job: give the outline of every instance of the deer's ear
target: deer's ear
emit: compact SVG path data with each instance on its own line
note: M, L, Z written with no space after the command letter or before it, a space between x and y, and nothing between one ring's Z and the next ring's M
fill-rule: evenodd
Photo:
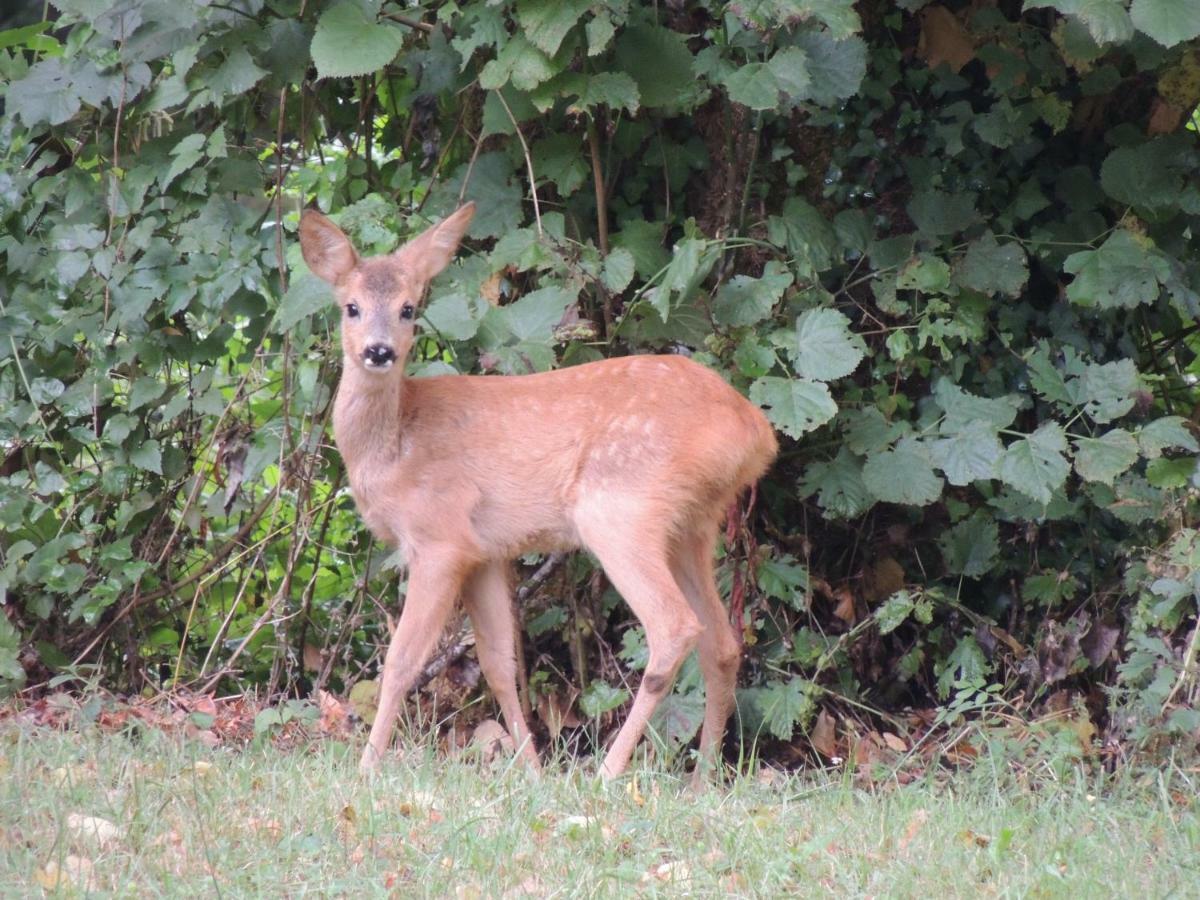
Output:
M358 256L349 239L332 221L320 213L313 210L306 210L302 215L299 231L303 258L312 272L330 284L335 284L358 265Z
M428 282L447 267L452 260L475 212L475 203L469 202L439 223L431 227L397 251L396 255L413 275L424 282Z

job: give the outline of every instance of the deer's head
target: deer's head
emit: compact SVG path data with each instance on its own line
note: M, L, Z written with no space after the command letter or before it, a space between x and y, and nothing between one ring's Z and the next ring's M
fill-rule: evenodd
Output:
M346 364L378 376L401 369L413 341L415 320L430 281L450 263L475 211L474 203L468 203L391 254L362 259L346 236L330 219L313 210L304 211L300 225L300 238L303 257L312 272L333 286L336 301L342 310L342 341Z

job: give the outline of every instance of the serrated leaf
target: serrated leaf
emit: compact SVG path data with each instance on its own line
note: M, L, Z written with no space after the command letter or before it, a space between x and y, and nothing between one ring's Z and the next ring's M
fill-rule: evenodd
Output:
M1074 464L1076 470L1084 480L1112 485L1115 478L1130 468L1138 458L1137 442L1132 434L1122 429L1112 429L1099 438L1076 438Z
M719 288L713 305L713 317L718 324L730 326L747 326L756 324L770 316L775 304L781 299L785 290L793 282L793 276L779 262L773 261L768 263L761 278L739 275L735 276Z
M1163 450L1169 448L1180 448L1194 453L1200 451L1200 445L1186 426L1187 420L1179 416L1166 416L1152 421L1138 430L1137 439L1142 455L1149 459L1155 459L1161 456Z
M942 431L958 431L978 421L986 422L998 429L1007 428L1014 421L1020 405L1019 398L1011 395L994 398L979 397L966 391L943 376L934 386L933 397L946 416Z
M827 381L847 376L855 370L865 355L865 344L859 336L850 331L850 320L842 313L833 309L824 308L807 310L798 317L796 323L796 343L793 357L797 373L805 377L820 381Z
M591 0L518 0L516 11L517 19L530 42L550 56L556 54L565 36L591 6Z
M791 740L796 727L808 720L816 710L812 683L797 676L787 682L777 683L755 690L753 696L764 726L769 733L780 740Z
M1133 25L1159 43L1168 48L1200 36L1200 5L1193 0L1134 0L1129 10Z
M564 83L564 93L574 93L578 98L570 104L569 111L576 112L590 110L598 106L605 106L612 110L624 109L631 114L638 112L640 101L639 91L635 81L624 72L605 72L587 76L580 75L575 79Z
M922 233L929 236L942 236L954 234L966 229L975 222L978 216L975 206L976 199L974 195L966 193L952 193L936 190L926 190L915 193L906 208L911 219Z
M975 578L983 576L995 565L999 553L998 528L996 521L983 510L979 510L943 534L938 541L947 570L952 574Z
M792 196L785 201L781 215L768 217L768 238L772 243L786 247L790 255L804 258L818 272L823 272L831 268L841 252L835 231L816 208L801 198Z
M34 126L44 121L51 125L58 125L68 121L78 112L81 106L80 98L71 85L71 78L61 58L42 59L31 67L24 77L13 81L7 87L4 98L8 114L17 116L27 126Z
M496 58L488 62L480 72L479 83L485 90L497 90L510 82L518 90L529 91L554 76L558 71L543 51L533 45L521 33L511 37L500 50Z
M909 259L895 276L895 288L903 290L915 290L923 293L944 294L949 291L951 282L951 270L949 265L942 259L930 253L923 252Z
M273 330L280 334L290 331L299 321L332 304L332 297L328 285L309 272L292 279L277 311Z
M425 309L422 317L425 322L440 335L451 340L461 341L470 340L478 332L483 311L478 306L474 306L466 295L461 293L454 293L434 298Z
M311 54L320 78L351 77L375 72L391 62L403 44L403 33L398 27L374 21L357 2L341 2L323 12L317 23L311 46Z
M998 463L997 474L1002 481L1034 500L1044 504L1049 502L1054 492L1063 485L1070 467L1064 455L1067 450L1067 443L1062 427L1055 423L1047 422L1026 438L1019 439L1008 447Z
M1000 294L1017 298L1025 286L1029 274L1026 253L1016 241L1000 245L990 232L970 243L966 253L957 267L956 275L959 283L968 288L988 294Z
M587 180L589 169L585 163L579 135L565 132L557 132L535 142L530 150L535 170L539 179L548 179L554 183L560 196L565 197L575 192Z
M1124 43L1133 37L1134 26L1123 0L1026 0L1022 10L1049 6L1054 7L1064 14L1077 16L1097 43Z
M504 321L513 335L523 341L550 341L554 327L560 322L567 308L576 298L577 294L559 286L548 286L532 292L503 308Z
M750 399L765 410L770 421L785 434L797 438L829 421L837 412L837 407L825 384L800 378L795 379L773 376L768 376L756 380L750 387Z
M1185 457L1177 459L1160 458L1152 461L1147 465L1146 474L1147 480L1154 488L1173 489L1182 488L1188 484L1196 473L1197 461L1196 457Z
M854 453L861 455L883 450L910 431L908 423L902 420L889 422L877 407L872 406L857 410L850 410L843 413L841 418L842 428L846 446Z
M641 25L626 28L616 39L615 56L618 68L633 78L637 85L642 105L648 108L671 107L689 107L699 96L693 70L693 58L682 34L668 29L655 26Z
M673 247L673 255L656 289L647 295L651 304L664 322L668 321L672 307L686 302L697 289L717 261L718 253L706 240L699 238L685 238Z
M600 9L585 27L588 48L587 52L590 57L597 56L605 50L615 34L615 27L608 10Z
M1049 347L1045 341L1040 341L1036 348L1028 352L1026 359L1031 386L1047 400L1069 406L1075 406L1075 396L1068 388L1064 374L1053 364Z
M1180 172L1169 164L1172 153L1169 144L1151 141L1136 147L1117 147L1106 157L1101 168L1101 185L1107 195L1127 206L1145 208L1168 207L1178 203L1184 182Z
M838 35L823 31L809 30L801 33L796 40L797 46L804 50L809 81L808 88L794 99L809 100L822 106L831 107L855 95L859 90L867 69L867 44L858 36L847 36L843 39L837 39Z
M633 255L626 249L618 247L611 250L604 261L601 278L606 288L613 293L619 293L625 290L631 282L635 273L635 261Z
M802 481L803 489L809 493L816 491L819 505L829 517L850 519L859 516L873 505L875 499L867 487L862 476L862 461L843 446L834 460L811 463L806 467Z
M144 376L135 380L132 385L127 400L127 409L132 412L160 398L166 391L166 384L157 378L150 376Z
M129 452L129 459L132 464L141 469L162 475L162 454L158 441L152 439L145 441Z
M863 479L866 486L876 498L884 502L917 506L924 506L940 498L944 481L933 470L928 456L914 440L904 438L895 449L870 455L863 468Z
M965 486L977 480L994 478L997 462L1004 451L995 425L986 421L975 421L959 424L956 429L942 437L929 446L930 459L936 467L941 468L950 484L957 486Z
M160 183L164 190L177 177L185 171L193 167L203 156L203 149L205 142L205 135L200 132L187 135L177 142L170 152L173 159Z
M1143 239L1124 229L1117 229L1098 250L1080 251L1068 256L1063 265L1064 271L1076 276L1066 289L1067 298L1078 305L1103 308L1131 308L1155 301L1159 294L1160 284L1170 278L1170 267L1167 261Z
M1136 403L1136 392L1139 387L1139 378L1133 360L1123 359L1115 362L1104 364L1089 363L1078 380L1077 395L1078 402L1082 403L1086 414L1098 423L1106 424L1128 413Z

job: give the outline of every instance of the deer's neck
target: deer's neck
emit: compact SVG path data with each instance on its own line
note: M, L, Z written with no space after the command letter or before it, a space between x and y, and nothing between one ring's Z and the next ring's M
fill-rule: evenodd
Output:
M333 415L335 439L353 483L360 467L365 466L373 469L392 461L400 455L402 448L402 414L406 380L398 373L394 377L369 375L347 364L338 388Z

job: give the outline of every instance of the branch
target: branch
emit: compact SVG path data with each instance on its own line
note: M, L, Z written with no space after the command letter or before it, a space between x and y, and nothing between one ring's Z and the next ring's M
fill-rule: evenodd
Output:
M543 236L543 231L540 213L540 207L536 190L535 175L529 149L518 124L501 91L495 90L495 94L500 101L512 123L523 150L529 177L536 224L539 237Z

